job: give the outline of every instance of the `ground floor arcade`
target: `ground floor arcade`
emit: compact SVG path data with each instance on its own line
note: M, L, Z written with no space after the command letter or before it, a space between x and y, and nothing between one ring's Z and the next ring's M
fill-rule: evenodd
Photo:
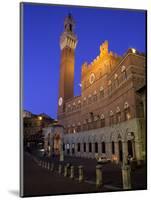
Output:
M143 120L137 119L133 119L128 121L115 125L111 127L106 127L93 130L85 131L73 134L68 134L64 133L63 128L61 129L56 128L56 129L49 128L45 129L45 148L51 153L68 155L77 157L94 158L99 155L101 157L105 157L110 160L117 163L122 162L127 163L130 158L139 162L145 159L145 150L144 145L145 141L144 140L145 130L143 124Z

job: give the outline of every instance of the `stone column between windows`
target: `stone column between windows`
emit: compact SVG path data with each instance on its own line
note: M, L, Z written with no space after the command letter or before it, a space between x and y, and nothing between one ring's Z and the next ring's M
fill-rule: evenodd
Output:
M122 144L123 160L123 163L126 164L127 164L128 160L128 148L127 141L124 141Z
M143 159L142 156L142 144L141 140L137 140L136 142L135 140L135 149L136 151L135 152L136 158L139 164L139 161Z
M115 154L117 159L116 162L117 164L119 161L119 146L118 142L119 141L115 142Z
M136 141L132 140L132 146L133 156L134 160L136 157L135 146L135 142Z
M91 143L92 147L92 158L96 157L95 156L95 143L93 143L95 142Z
M80 152L82 153L80 153L83 158L84 148L84 144L82 143L80 143Z
M106 154L107 158L111 159L112 157L112 143L110 142L106 142Z
M89 155L89 143L87 141L86 146L86 157L90 156Z

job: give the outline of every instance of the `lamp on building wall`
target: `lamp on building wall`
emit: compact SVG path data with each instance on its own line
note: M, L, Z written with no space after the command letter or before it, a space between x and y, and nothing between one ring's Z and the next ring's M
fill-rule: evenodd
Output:
M41 121L42 120L42 116L40 116L37 118Z
M117 156L116 155L112 155L112 160L113 162L118 160Z
M132 48L131 51L132 49L132 53L136 53L136 49Z

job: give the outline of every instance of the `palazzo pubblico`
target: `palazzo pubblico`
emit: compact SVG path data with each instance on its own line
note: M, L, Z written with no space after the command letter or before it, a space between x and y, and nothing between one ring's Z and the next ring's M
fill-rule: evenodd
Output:
M60 41L60 46L61 52L59 89L58 108L58 124L44 129L45 139L45 149L49 146L49 150L58 153L63 152L64 155L68 155L76 157L95 158L96 154L107 157L109 159L117 163L122 162L126 163L129 156L139 162L144 161L146 154L146 124L145 119L146 113L145 109L146 75L146 58L144 54L139 52L133 48L128 49L123 56L119 56L115 53L109 50L109 44L106 40L99 48L98 44L98 56L90 63L85 62L82 66L81 73L81 96L74 96L74 75L75 53L77 42L77 37L74 32L75 23L70 13L65 19L64 24L64 31L61 36Z

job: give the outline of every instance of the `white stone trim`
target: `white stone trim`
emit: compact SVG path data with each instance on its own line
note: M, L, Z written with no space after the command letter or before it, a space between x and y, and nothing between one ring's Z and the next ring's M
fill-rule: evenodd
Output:
M120 111L119 105L118 107L117 105L116 112L117 113L121 112Z
M101 113L101 119L104 119L105 118L103 113L102 115Z
M114 116L112 115L114 114L112 110L110 112L110 116Z
M129 106L128 102L125 102L124 105L124 109L127 109Z
M122 72L126 70L126 67L123 65L122 64L121 71Z
M82 101L78 100L78 104L82 103L80 102Z
M118 75L115 73L114 75L114 79L117 79Z

